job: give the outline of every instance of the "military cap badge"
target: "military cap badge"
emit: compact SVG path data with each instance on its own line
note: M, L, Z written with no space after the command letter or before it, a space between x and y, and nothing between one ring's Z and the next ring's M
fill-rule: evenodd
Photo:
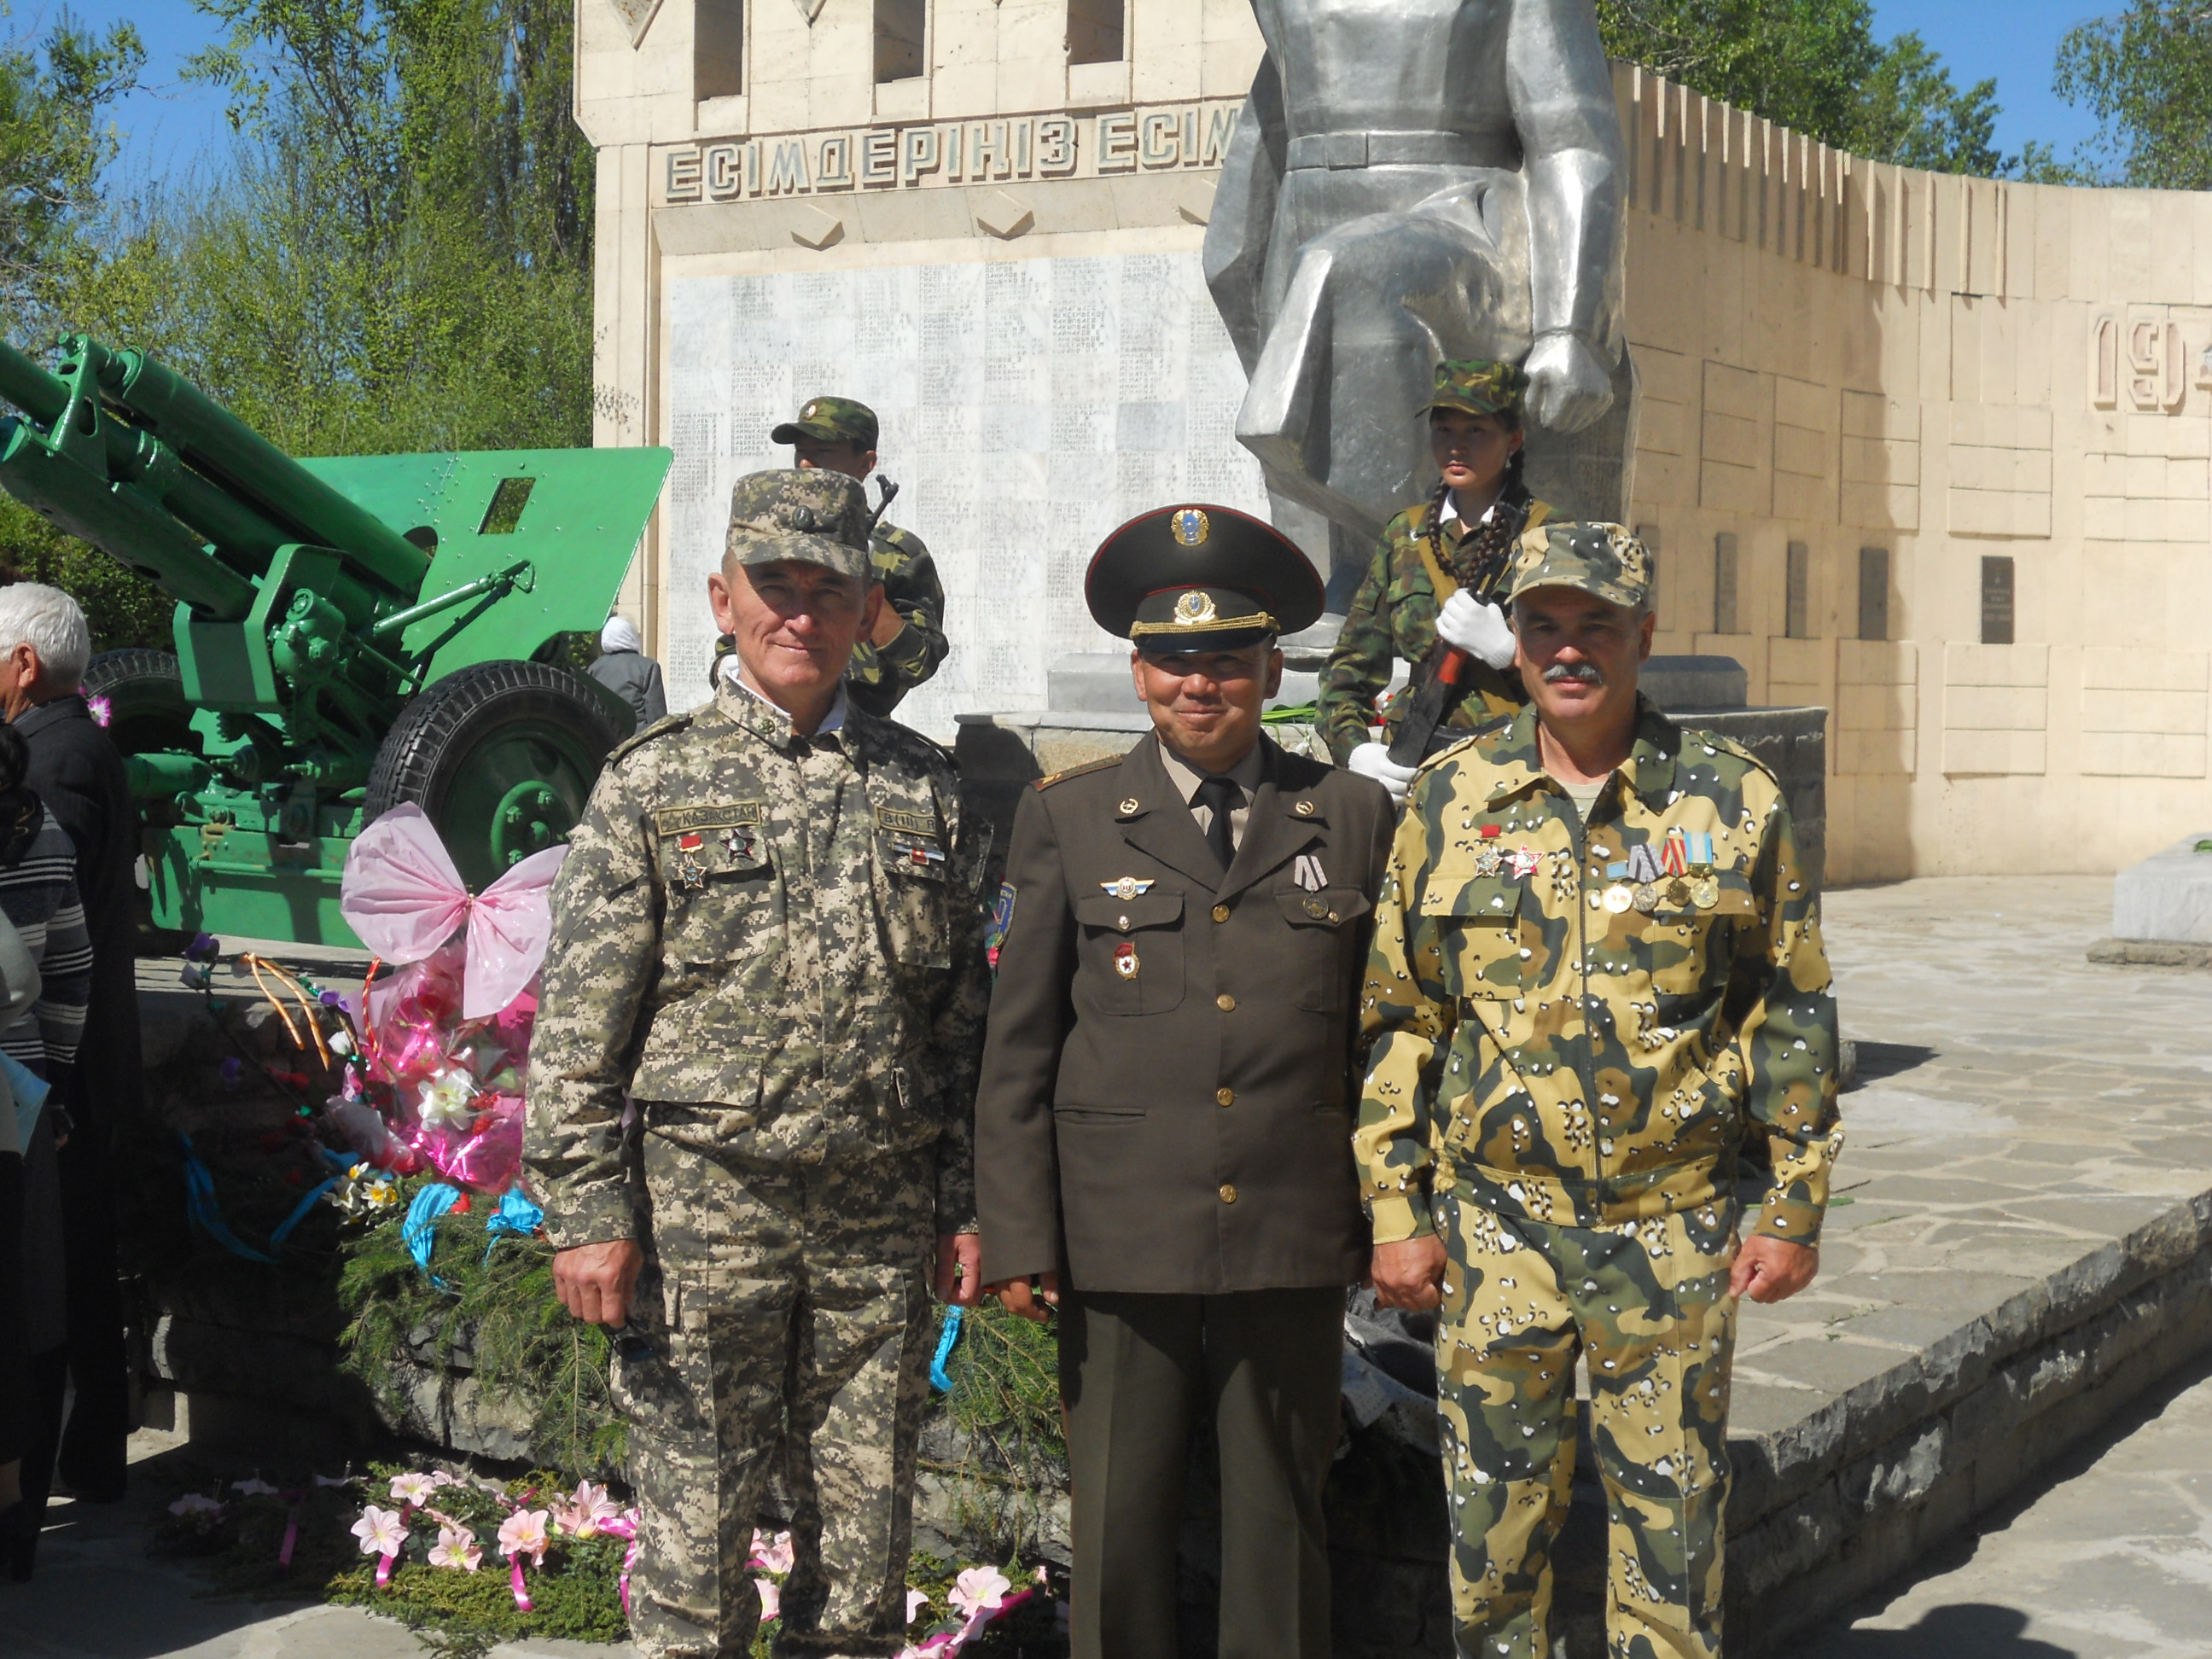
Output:
M1210 534L1210 524L1206 513L1196 507L1186 507L1175 512L1170 518L1171 532L1178 544L1188 548L1195 548L1206 543Z

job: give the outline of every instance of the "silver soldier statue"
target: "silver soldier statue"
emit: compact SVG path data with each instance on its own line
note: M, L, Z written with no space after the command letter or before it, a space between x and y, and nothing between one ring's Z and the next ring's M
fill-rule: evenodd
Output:
M1413 415L1440 360L1483 358L1522 362L1528 375L1528 486L1569 516L1617 520L1626 515L1633 386L1621 329L1626 150L1591 0L1252 0L1267 48L1224 164L1204 247L1207 282L1250 379L1237 433L1263 464L1279 525L1312 551L1333 525L1332 611L1339 611L1390 516L1421 494L1428 463L1425 431Z

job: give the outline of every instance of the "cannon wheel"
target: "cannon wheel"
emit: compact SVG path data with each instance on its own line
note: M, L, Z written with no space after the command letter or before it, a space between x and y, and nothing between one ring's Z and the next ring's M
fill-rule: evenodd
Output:
M465 882L479 890L521 859L562 840L577 820L608 754L625 733L599 689L565 669L526 661L498 661L465 667L434 684L408 704L378 750L367 787L364 817L370 822L401 802L414 801L431 817Z
M108 736L125 757L171 750L198 755L202 746L191 725L193 710L185 696L178 659L173 653L143 648L123 648L94 655L88 663L82 686L86 696L104 696L109 706Z

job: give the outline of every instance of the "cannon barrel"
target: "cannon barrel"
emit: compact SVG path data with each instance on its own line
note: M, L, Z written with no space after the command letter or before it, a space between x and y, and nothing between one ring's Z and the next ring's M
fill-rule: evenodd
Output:
M257 513L301 532L286 538L343 550L366 572L408 600L416 598L431 562L427 553L298 464L174 371L136 349L108 351L81 335L64 343L71 356L98 351L96 374L103 393L131 414L136 423L175 450L198 470L234 486Z

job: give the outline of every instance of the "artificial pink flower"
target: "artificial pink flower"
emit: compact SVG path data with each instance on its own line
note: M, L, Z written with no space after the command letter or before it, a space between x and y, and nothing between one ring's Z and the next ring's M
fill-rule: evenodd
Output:
M780 1588L775 1582L767 1578L756 1578L754 1582L761 1603L761 1621L765 1622L780 1618Z
M483 1559L482 1547L471 1532L441 1525L438 1542L428 1553L430 1565L477 1572Z
M776 1533L771 1540L767 1534L757 1529L754 1534L751 1553L747 1564L779 1575L789 1573L793 1569L795 1559L795 1549L789 1531Z
M186 1493L168 1505L168 1512L178 1516L220 1513L223 1506L221 1500L198 1493Z
M621 1509L609 1496L605 1488L583 1480L568 1502L556 1506L556 1524L580 1539L597 1535L605 1522L620 1516Z
M527 1554L536 1562L541 1562L550 1542L548 1510L523 1510L510 1514L501 1524L497 1539L502 1553L510 1558Z
M907 1603L905 1622L910 1625L923 1609L928 1606L930 1599L926 1593L909 1587L906 1593Z
M966 1570L958 1574L947 1599L961 1613L971 1617L978 1612L993 1610L1000 1607L1012 1584L995 1566L984 1565Z
M88 713L95 724L103 728L109 726L112 720L112 705L109 698L101 694L92 694L85 699Z
M408 1505L419 1505L426 1503L435 1491L438 1485L430 1474L418 1472L411 1472L392 1477L389 1485L389 1494L392 1499Z
M350 1530L361 1541L361 1551L364 1555L395 1556L404 1545L408 1529L403 1515L399 1510L386 1510L368 1504Z

